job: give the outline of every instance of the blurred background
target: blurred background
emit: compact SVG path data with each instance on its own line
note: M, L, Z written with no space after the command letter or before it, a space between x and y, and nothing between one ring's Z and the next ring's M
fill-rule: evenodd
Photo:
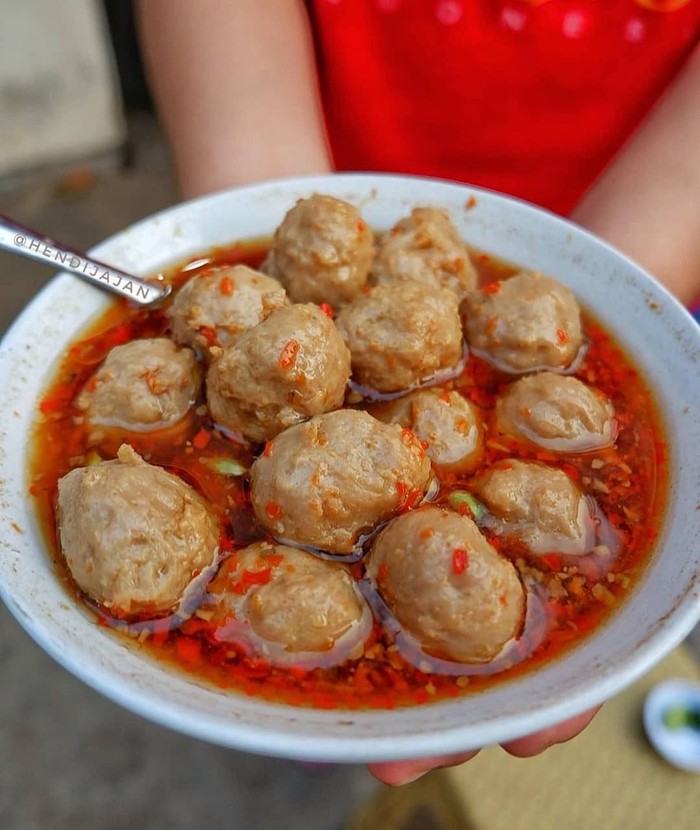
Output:
M642 735L641 710L645 692L657 681L673 675L700 679L700 631L641 683L613 701L582 738L530 761L512 759L493 747L468 765L449 772L439 771L395 792L377 784L363 767L304 765L242 754L188 739L143 721L93 693L45 656L0 606L0 830L178 830L190 827L304 830L485 830L599 826L607 828L696 828L700 807L700 778L674 769L655 755ZM86 249L137 220L176 202L177 193L166 147L159 130L141 68L131 6L127 0L0 0L0 212L79 249ZM0 335L52 275L51 269L0 252Z

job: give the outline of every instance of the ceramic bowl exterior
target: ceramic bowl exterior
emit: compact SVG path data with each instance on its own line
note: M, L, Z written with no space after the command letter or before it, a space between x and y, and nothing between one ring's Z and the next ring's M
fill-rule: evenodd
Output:
M700 616L700 328L669 294L629 259L574 225L523 202L469 186L418 178L375 175L337 175L267 183L228 191L183 204L145 220L92 250L96 258L143 276L217 245L270 234L296 200L318 191L352 201L374 229L386 230L416 205L446 207L466 242L506 260L542 271L565 283L631 354L654 391L668 440L670 475L668 505L653 556L640 582L607 624L560 659L482 692L446 702L392 711L325 711L290 707L218 690L153 661L101 626L67 595L53 570L28 491L27 456L37 403L67 345L112 301L108 296L66 274L54 279L19 317L0 347L0 514L3 529L0 545L0 588L4 601L27 632L63 666L109 698L143 716L190 735L235 748L277 756L343 762L377 761L450 753L519 737L573 716L620 691L661 659L687 635Z

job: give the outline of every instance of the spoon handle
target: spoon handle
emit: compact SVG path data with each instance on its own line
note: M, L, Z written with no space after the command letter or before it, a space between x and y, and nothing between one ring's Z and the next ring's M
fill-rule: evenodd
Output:
M15 254L47 264L56 265L103 289L120 295L139 305L150 305L165 298L170 293L170 286L145 281L111 266L87 257L83 254L43 236L32 230L23 226L0 214L0 248Z

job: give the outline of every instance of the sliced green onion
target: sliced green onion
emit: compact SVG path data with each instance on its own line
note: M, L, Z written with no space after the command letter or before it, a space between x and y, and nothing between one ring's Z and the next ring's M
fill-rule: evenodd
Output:
M213 457L200 459L201 463L218 473L223 475L234 476L242 476L247 472L247 468L237 461L229 458L220 458Z
M103 458L95 450L91 450L86 457L86 466L93 466L102 462Z
M466 505L471 513L474 520L478 522L482 519L486 512L484 505L469 492L464 490L456 490L449 494L448 499L449 504L458 510L462 505Z
M675 706L666 710L663 714L663 722L668 729L674 731L685 727L689 727L696 730L700 730L700 710L696 709L689 709L683 706Z

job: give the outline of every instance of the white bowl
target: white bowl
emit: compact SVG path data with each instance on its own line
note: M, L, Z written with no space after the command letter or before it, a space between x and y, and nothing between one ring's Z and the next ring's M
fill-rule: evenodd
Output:
M569 718L617 693L651 667L687 635L700 616L700 330L679 303L631 261L572 224L522 202L476 188L417 178L371 175L339 175L269 183L225 192L175 207L142 222L93 249L94 256L142 276L216 245L271 233L297 198L323 191L356 203L371 226L385 230L414 206L424 204L446 207L467 242L518 264L544 271L565 282L632 355L652 386L665 420L671 467L668 507L653 558L639 584L608 624L568 654L534 672L462 699L394 711L320 711L280 705L217 690L150 661L103 627L68 597L55 575L27 491L27 449L37 401L54 371L54 362L80 330L106 307L110 298L66 274L55 278L23 313L6 336L0 351L0 383L4 401L0 415L0 515L3 531L0 546L0 582L3 599L23 627L59 663L106 696L137 713L174 729L223 745L278 756L344 762L389 760L449 753L518 737ZM477 205L467 211L466 202L474 195Z
M662 682L654 687L647 696L644 703L643 722L648 739L660 755L671 764L685 771L700 773L700 731L692 726L668 725L667 720L668 713L673 710L700 711L700 683L689 680L676 678Z

